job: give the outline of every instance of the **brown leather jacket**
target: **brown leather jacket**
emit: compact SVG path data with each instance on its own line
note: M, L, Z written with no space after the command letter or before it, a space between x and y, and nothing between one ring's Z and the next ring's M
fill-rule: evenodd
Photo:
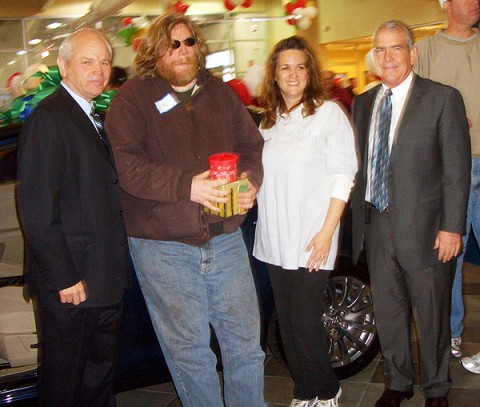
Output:
M234 151L240 155L238 173L246 171L251 182L258 188L263 180L262 158L263 140L256 126L238 97L231 88L220 80L212 77L205 71L200 71L197 82L198 87L188 104L165 103L167 94L174 94L173 89L162 79L157 77L144 79L134 78L124 84L108 109L106 123L106 131L112 145L123 193L123 204L128 235L139 238L174 241L199 246L218 233L235 231L243 221L244 216L235 216L225 219L204 212L202 205L190 201L192 177L208 169L208 157L214 153Z

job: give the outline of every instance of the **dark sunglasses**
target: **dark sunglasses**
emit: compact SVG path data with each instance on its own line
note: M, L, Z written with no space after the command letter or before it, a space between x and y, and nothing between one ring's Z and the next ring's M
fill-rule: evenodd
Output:
M190 48L196 44L196 39L192 37L189 37L182 41L176 40L172 40L171 45L170 45L173 50L180 48L182 42L183 43Z

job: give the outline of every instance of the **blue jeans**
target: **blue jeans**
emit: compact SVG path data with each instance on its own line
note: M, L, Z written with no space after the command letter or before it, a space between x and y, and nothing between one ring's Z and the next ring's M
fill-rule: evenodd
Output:
M467 232L463 239L463 247L466 249L470 230L471 228L477 241L479 244L480 232L480 158L474 158L472 161L471 184L468 207L467 214L467 223L466 228ZM461 336L464 328L463 324L464 310L462 291L462 272L464 253L458 257L454 281L452 289L451 314L450 322L451 330L451 337L456 338Z
M216 357L210 346L210 323L213 327L220 345L223 365L224 383L224 397L227 406L250 407L266 407L263 394L264 381L263 374L264 354L260 345L260 321L257 297L247 252L239 229L234 233L217 236L200 248L173 241L160 241L129 238L132 257L140 285L160 344L183 407L212 407L223 406L220 383L216 369Z

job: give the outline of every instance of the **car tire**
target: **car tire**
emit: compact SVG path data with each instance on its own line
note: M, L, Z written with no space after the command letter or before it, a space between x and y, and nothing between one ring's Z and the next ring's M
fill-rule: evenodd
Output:
M339 265L330 277L327 289L325 293L325 311L322 317L324 326L330 336L330 358L335 371L339 379L345 379L361 371L374 359L379 350L379 343L373 310L373 301L367 277L362 269L354 269L348 259L339 261ZM269 349L282 366L288 367L282 344L276 312L274 312L270 320L268 342Z

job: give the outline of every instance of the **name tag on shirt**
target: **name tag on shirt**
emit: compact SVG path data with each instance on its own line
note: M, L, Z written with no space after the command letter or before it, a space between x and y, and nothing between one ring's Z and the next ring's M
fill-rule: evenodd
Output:
M161 114L165 113L169 111L179 103L179 101L173 95L169 93L161 99L155 102L155 104L157 108L160 113Z

